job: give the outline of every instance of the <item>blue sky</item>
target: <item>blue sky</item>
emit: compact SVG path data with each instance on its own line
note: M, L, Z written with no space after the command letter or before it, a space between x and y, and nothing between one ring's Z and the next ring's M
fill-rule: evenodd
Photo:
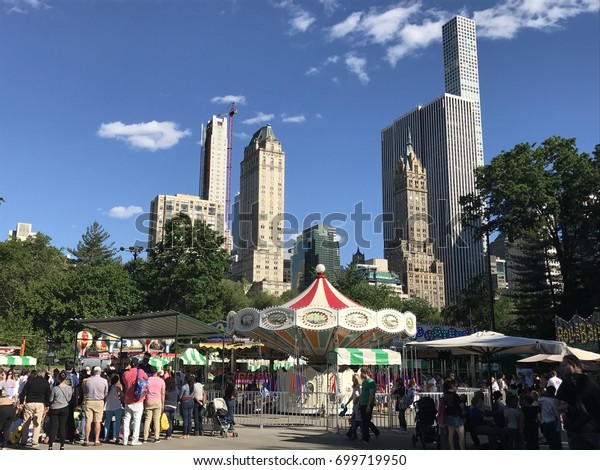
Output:
M285 209L303 225L308 213L333 214L350 238L342 248L342 264L347 264L356 248L356 231L371 245L360 249L369 257L382 257L382 237L368 220L360 228L349 218L357 204L374 218L381 212L380 131L403 114L440 96L444 92L441 25L458 13L477 21L480 83L485 161L520 142L540 142L550 136L576 137L579 150L591 152L600 139L600 0L399 1L283 0L126 1L108 0L0 0L0 194L6 202L0 206L0 239L19 222L33 223L33 230L51 235L55 247L75 247L87 227L96 220L108 231L115 246L130 246L147 238L136 222L157 194L198 193L200 126L214 114L226 112L234 98L239 111L234 122L232 192L239 188L239 163L251 135L268 121L286 152Z

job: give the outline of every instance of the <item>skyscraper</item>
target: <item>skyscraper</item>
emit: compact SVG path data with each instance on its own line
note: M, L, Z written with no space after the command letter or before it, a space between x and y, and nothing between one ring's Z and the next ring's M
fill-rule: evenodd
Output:
M476 35L476 29L474 20L460 16L456 16L442 27L444 64L444 71L445 93L463 97L472 101L477 143L477 161L479 165L484 165L482 128L478 68L478 61Z
M333 227L321 224L317 224L302 231L296 240L293 254L291 260L291 268L292 288L300 291L306 288L313 282L316 266L322 263L326 269L327 277L334 282L341 272L339 242L335 240L337 230Z
M239 215L239 235L238 258L232 267L232 279L237 280L244 279L252 283L256 289L278 294L289 289L289 284L283 284L284 263L283 258L284 177L285 167L285 156L280 141L276 138L270 125L268 124L256 132L245 149L240 174Z
M482 139L477 136L481 133L478 86L472 85L478 83L477 74L461 70L464 63L470 68L477 65L476 60L463 58L465 48L473 52L473 47L468 48L462 42L476 41L461 26L470 25L474 32L474 23L469 19L457 17L445 25L444 47L445 63L459 66L458 70L447 66L446 81L447 87L459 81L457 91L463 93L476 93L477 102L466 96L459 96L447 93L424 106L420 106L399 118L382 131L382 178L383 212L393 219L393 215L397 214L394 197L394 179L397 161L408 144L409 129L412 133L412 141L414 150L427 170L429 233L432 238L435 257L443 262L446 302L452 301L459 292L467 288L471 279L484 272L485 261L482 241L473 237L472 232L463 228L460 220L461 214L460 197L475 191L474 169L483 163ZM394 241L398 237L395 231L397 221L390 220L384 224L384 245L385 257L390 260ZM457 31L458 44L452 47L452 27ZM456 48L456 56L464 59L450 60ZM454 77L468 76L471 82Z
M411 136L409 131L407 149L397 162L394 180L395 240L389 244L388 254L390 269L399 275L402 282L406 287L406 292L410 297L417 296L427 300L434 307L440 310L445 306L444 277L444 264L435 258L432 243L429 236L428 195L427 172L423 166L413 148Z
M213 201L219 203L225 208L226 201L227 181L227 130L228 122L227 118L223 117L212 116L211 120L202 129L200 168L200 182L199 195L201 199Z

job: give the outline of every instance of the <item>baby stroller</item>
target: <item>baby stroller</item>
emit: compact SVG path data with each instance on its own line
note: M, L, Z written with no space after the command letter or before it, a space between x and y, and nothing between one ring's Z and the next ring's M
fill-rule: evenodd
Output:
M427 444L436 443L439 450L440 446L439 431L436 420L437 410L434 400L430 397L421 397L415 404L417 409L415 427L415 433L412 437L413 447L416 447L418 442L420 442L423 449L425 449Z
M207 405L206 415L212 426L211 433L212 436L219 434L223 437L228 437L231 433L235 438L239 435L234 431L229 431L232 423L229 417L226 403L223 398L216 398Z

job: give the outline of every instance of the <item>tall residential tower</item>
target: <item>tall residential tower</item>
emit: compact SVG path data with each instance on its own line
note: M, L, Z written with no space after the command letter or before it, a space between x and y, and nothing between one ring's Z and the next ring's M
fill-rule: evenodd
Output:
M460 220L461 214L460 197L475 191L474 169L482 164L483 160L479 104L479 96L477 75L463 69L463 65L470 68L477 65L476 59L463 57L466 48L472 52L473 48L467 46L462 42L472 43L476 40L463 30L462 25L471 25L474 32L474 23L466 18L456 17L444 26L444 62L459 67L455 69L447 65L446 86L459 82L455 90L462 96L447 93L424 106L420 106L399 118L382 131L382 178L383 212L392 218L398 213L394 198L394 179L398 160L407 147L409 131L412 131L412 142L414 150L427 170L429 233L432 239L435 257L443 262L446 301L452 301L459 292L467 288L471 279L484 272L485 260L482 240L473 238L472 232L463 228ZM384 246L385 256L393 266L392 251L397 236L396 229L401 221L391 221L384 223ZM458 42L452 43L452 27L457 31ZM456 77L468 76L471 81ZM452 61L455 52L459 58ZM466 96L467 90L475 95Z
M268 124L254 134L244 152L244 157L241 163L238 230L239 236L238 257L232 268L232 279L237 280L245 279L253 284L252 289L280 294L289 289L289 283L283 283L284 266L283 245L284 190L285 156L280 141L276 138L270 125Z

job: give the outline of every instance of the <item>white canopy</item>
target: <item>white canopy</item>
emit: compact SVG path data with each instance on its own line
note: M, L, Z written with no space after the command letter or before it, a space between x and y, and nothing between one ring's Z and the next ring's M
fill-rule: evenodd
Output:
M563 342L521 337L508 336L492 331L481 331L471 335L447 339L421 342L415 341L407 343L408 346L412 346L418 348L448 350L457 355L472 354L486 355L503 354L537 353L550 354L561 354L566 348L566 344Z
M522 359L516 362L522 363L545 362L561 362L565 354L572 354L579 358L580 360L585 361L600 361L600 354L595 353L585 350L568 346L563 353L551 355L547 354L539 354Z
M330 352L328 359L328 363L337 363L337 365L402 365L402 358L400 353L389 349L371 349L349 348L337 348Z

